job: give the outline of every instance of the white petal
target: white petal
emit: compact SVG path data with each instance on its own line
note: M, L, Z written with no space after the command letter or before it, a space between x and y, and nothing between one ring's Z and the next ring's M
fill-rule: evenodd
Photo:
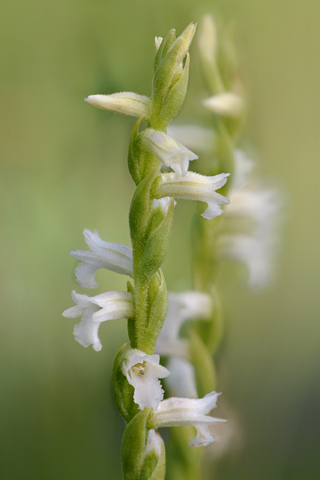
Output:
M156 156L161 160L163 164L173 169L178 175L185 175L189 166L189 161L199 158L194 153L168 135L160 131L149 128L143 132L143 145L146 149L148 151Z
M74 330L74 335L76 340L85 347L92 345L95 351L99 351L102 347L98 335L98 330L101 322L109 320L119 319L127 316L129 317L133 315L133 305L131 293L126 292L108 292L92 297L72 292L72 297L76 304L75 306L70 308L63 312L63 316L70 318L76 318L81 316L82 318L79 324L75 325Z
M149 120L150 116L150 98L145 96L139 95L132 92L121 92L108 95L90 95L85 101L94 106L98 108L116 112L127 115L138 117L142 116L145 120Z
M68 252L74 257L82 261L76 268L75 271L77 280L81 287L86 288L93 288L97 286L94 278L96 271L100 268L105 268L112 271L133 277L133 271L132 248L122 244L106 242L101 239L97 231L93 232L85 228L84 232L85 240L91 251L73 250Z
M160 175L159 183L156 189L156 196L159 197L168 196L176 198L202 201L208 203L208 208L203 216L210 219L223 213L219 205L228 204L229 200L225 197L217 193L216 190L221 188L226 182L229 175L224 173L214 176L209 177L192 172L188 172L183 176L178 175L175 173L169 173Z
M206 415L208 413L216 406L217 397L220 395L215 392L212 392L201 399L176 398L176 397L161 401L155 413L154 420L155 428L166 426L175 426L192 425L196 427L197 431L197 436L191 443L191 445L196 446L202 445L206 446L214 440L214 438L208 429L208 425L220 422L224 422L225 420L216 418Z
M197 398L196 382L195 378L195 374L193 365L188 361L182 358L177 358L173 357L168 360L168 368L170 372L170 376L166 380L166 384L169 389L171 394L175 396L191 398Z

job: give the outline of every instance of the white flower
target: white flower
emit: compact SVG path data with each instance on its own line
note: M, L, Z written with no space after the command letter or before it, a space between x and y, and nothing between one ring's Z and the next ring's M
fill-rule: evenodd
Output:
M163 390L159 378L166 378L170 373L167 369L159 364L160 356L156 354L154 355L149 355L137 349L129 349L122 364L122 373L126 376L128 383L134 387L134 400L141 410L147 407L152 407L155 411L163 397Z
M188 170L189 165L189 161L194 160L199 157L183 145L164 133L160 131L149 128L143 132L142 137L143 138L142 143L145 149L160 159L163 164L171 168L179 175L185 175Z
M97 95L91 95L84 100L95 107L131 116L140 117L142 116L144 120L148 121L150 117L150 98L131 92L121 92L108 95L99 94Z
M186 359L175 356L170 356L167 365L170 375L166 380L166 386L172 395L180 397L192 398L196 398L198 397L196 385L196 381L194 368L192 364Z
M222 173L214 176L206 176L191 172L187 172L183 177L175 173L167 173L159 175L159 182L155 190L155 196L160 198L166 196L182 199L196 200L208 203L208 207L202 215L204 218L211 219L223 213L223 211L220 206L228 204L229 200L225 197L217 193L216 190L221 188L226 182L229 174Z
M101 322L114 319L129 318L134 315L134 311L132 297L131 293L112 291L103 293L93 297L89 297L85 295L78 294L73 290L72 297L76 305L64 311L62 315L68 318L73 318L82 317L81 322L74 327L74 334L75 338L82 346L87 347L92 344L94 351L100 351L102 346L98 336L98 330Z
M206 128L196 125L169 125L167 131L169 135L175 138L180 142L185 145L189 148L196 151L203 152L212 149L215 139L215 133L212 129Z
M81 287L86 288L92 288L96 287L95 276L96 271L100 268L105 268L114 272L127 275L133 277L133 271L132 248L128 246L116 243L111 243L102 241L97 231L93 232L85 228L84 233L85 240L91 251L73 250L68 253L74 257L83 262L78 265L75 270L76 278Z
M168 293L168 309L166 318L156 344L155 350L162 355L181 356L179 357L189 358L188 341L179 338L179 332L182 325L185 321L201 319L202 320L208 320L211 318L213 306L211 297L208 294L194 291L179 293Z
M207 446L215 440L209 429L209 425L220 422L225 422L225 420L212 417L207 415L216 405L219 394L215 392L211 392L200 399L196 399L180 398L174 397L161 401L155 412L153 420L154 426L155 428L176 426L193 425L197 430L197 436L188 444L192 446Z
M239 116L243 110L244 106L244 102L240 96L234 93L230 92L225 92L213 96L203 101L203 104L206 108L214 113L224 116L228 116L235 117Z

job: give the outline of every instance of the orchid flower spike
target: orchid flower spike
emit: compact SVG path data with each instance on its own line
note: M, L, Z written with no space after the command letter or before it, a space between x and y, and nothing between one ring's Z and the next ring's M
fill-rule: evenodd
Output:
M211 219L222 214L223 212L221 205L229 204L229 200L224 196L215 192L225 185L229 174L223 173L213 176L205 176L192 172L188 172L183 176L181 176L176 173L166 173L160 175L155 188L155 197L159 198L167 196L182 199L196 200L208 203L208 208L202 214L203 218Z
M106 292L93 297L89 297L85 295L79 294L73 291L72 297L76 305L64 311L62 315L68 318L73 318L82 317L80 323L76 324L74 328L74 336L77 342L86 347L92 344L94 351L100 351L102 347L98 334L98 330L101 322L124 318L131 318L134 314L133 302L131 293L114 291Z
M198 399L180 398L174 397L161 401L153 417L154 428L176 426L193 425L197 430L197 436L188 444L192 446L207 446L214 441L214 437L209 429L209 425L220 422L225 422L226 420L212 417L207 415L212 409L216 407L217 399L220 394L213 391L202 398Z
M171 168L179 175L184 175L187 173L189 166L189 162L198 158L198 156L168 135L160 131L149 128L143 132L142 137L143 138L142 143L145 149L160 159L163 164Z
M128 383L134 387L134 400L141 410L147 407L152 407L155 411L163 397L163 390L159 378L165 378L170 374L169 370L159 364L160 360L160 356L156 354L154 355L149 355L137 349L129 349L122 363L122 373L126 376Z
M122 244L106 242L101 239L97 231L93 232L85 228L84 233L85 240L91 251L72 250L68 253L82 262L75 269L76 278L81 287L86 288L95 288L97 285L95 281L95 274L98 269L103 268L122 274L133 277L132 247L127 246Z

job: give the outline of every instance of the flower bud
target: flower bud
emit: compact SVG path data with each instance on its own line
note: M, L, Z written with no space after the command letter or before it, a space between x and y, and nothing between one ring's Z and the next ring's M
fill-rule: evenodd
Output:
M91 95L85 99L86 102L98 108L136 117L143 117L144 120L149 121L150 113L150 98L145 96L139 95L132 92L122 92L118 93L114 93L109 95Z

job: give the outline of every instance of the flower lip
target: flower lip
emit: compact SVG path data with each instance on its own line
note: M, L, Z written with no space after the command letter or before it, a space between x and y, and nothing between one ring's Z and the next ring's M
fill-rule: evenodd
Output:
M156 354L154 355L149 355L137 349L129 349L126 353L122 365L122 373L126 376L128 383L134 387L134 400L141 410L147 407L157 408L160 402L163 398L163 391L159 379L167 377L170 373L167 369L159 364L160 356Z

